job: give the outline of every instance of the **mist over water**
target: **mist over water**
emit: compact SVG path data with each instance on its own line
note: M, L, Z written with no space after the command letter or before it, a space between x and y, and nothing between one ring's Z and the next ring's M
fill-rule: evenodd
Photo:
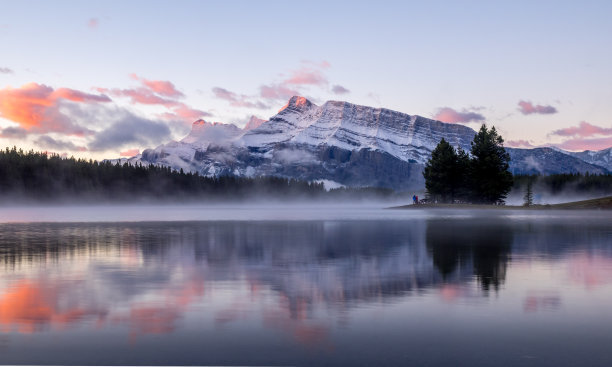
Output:
M23 208L20 219L8 224L6 212L0 225L0 363L5 364L339 365L459 365L608 366L612 361L609 351L612 339L612 240L611 214L599 211L540 211L386 210L367 206L339 207L148 207L115 208L75 208Z

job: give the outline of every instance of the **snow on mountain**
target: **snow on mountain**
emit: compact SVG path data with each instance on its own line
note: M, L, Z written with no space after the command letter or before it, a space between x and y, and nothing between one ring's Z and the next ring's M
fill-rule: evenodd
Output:
M243 130L231 124L211 123L200 120L194 122L191 132L184 139L143 151L141 155L130 158L127 162L164 165L209 176L218 175L237 175L244 176L275 175L312 181L325 180L348 186L379 186L402 190L423 187L422 167L440 140L444 138L454 146L469 150L475 131L463 125L451 124L381 108L375 108L338 101L328 101L319 107L303 97L295 96L274 116L267 121L252 117ZM579 159L553 150L508 149L514 160L511 164L511 170L516 173L595 172L606 172L600 167L594 166Z
M577 157L567 154L570 152L564 152L558 149L545 147L543 148L524 149L516 148L505 148L511 155L510 170L513 173L530 174L542 174L546 175L560 173L588 173L598 174L607 173L607 169L587 162Z
M567 154L580 159L588 163L603 167L612 173L612 147L598 151L592 151L588 150L581 152L564 152Z
M246 125L245 124L244 130L251 130L257 128L267 121L267 120L260 119L255 116L251 116L249 120Z

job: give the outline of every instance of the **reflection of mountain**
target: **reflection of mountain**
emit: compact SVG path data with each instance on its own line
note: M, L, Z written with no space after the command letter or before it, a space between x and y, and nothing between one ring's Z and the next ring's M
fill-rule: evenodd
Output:
M474 273L483 290L487 291L492 287L497 291L505 279L507 265L510 258L511 247L513 238L513 229L509 223L497 220L463 221L452 221L437 219L427 221L426 240L427 248L431 255L435 266L445 278L458 271Z
M77 325L88 321L101 325L126 325L134 333L167 333L177 329L188 310L198 304L216 305L225 312L216 316L221 323L243 317L250 311L237 287L246 287L254 299L265 298L283 312L263 314L271 325L286 325L278 320L279 314L294 320L293 328L320 308L336 312L371 302L393 300L406 295L417 295L433 288L450 293L455 285L470 287L473 279L478 280L481 290L498 289L505 281L511 255L544 252L559 257L573 255L578 248L584 253L605 247L608 252L609 230L600 220L571 225L574 221L542 221L537 230L528 222L496 218L446 219L425 220L357 221L219 222L90 224L0 224L0 327L34 331L49 325ZM572 278L586 277L591 285L605 282L610 273L588 271L589 257L583 257L572 269ZM207 292L217 286L225 287L222 293ZM229 296L236 299L234 306L224 303Z

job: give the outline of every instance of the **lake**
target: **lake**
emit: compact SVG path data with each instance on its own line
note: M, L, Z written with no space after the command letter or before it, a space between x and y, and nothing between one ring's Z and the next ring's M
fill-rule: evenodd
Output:
M0 364L194 365L253 365L540 366L611 366L612 360L612 213L594 211L426 210L384 210L373 207L197 207L142 207L4 208L0 212Z

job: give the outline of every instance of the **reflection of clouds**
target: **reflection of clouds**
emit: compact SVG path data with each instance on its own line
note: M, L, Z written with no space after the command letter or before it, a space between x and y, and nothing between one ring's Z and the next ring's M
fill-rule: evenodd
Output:
M70 325L88 318L102 319L106 317L108 311L88 308L81 305L74 305L60 306L59 294L62 288L52 284L36 284L29 280L22 280L10 286L6 292L0 295L0 326L7 332L15 329L22 333L30 333L40 330L47 325L64 326Z
M589 254L583 252L570 255L567 262L568 275L571 281L583 285L587 288L591 288L604 285L612 284L612 258L601 254Z
M191 311L206 302L207 314L200 315L221 331L230 323L254 325L260 320L267 327L287 333L298 343L308 345L328 344L331 325L347 316L347 311L368 303L386 303L410 295L436 294L445 302L453 303L468 299L482 299L487 288L496 289L504 282L511 255L548 251L557 256L568 248L541 246L568 237L563 228L532 234L532 230L510 223L483 228L483 220L468 226L458 222L430 221L348 222L270 222L162 223L18 225L4 226L0 240L0 272L16 280L0 282L0 326L5 329L32 332L48 327L58 328L88 324L98 328L125 327L132 336L177 332L193 316ZM610 283L612 279L612 262L609 257L575 254L566 258L571 280L590 286ZM561 296L528 293L524 303L525 311L550 311L561 305ZM573 231L571 240L585 238L585 232Z
M552 311L558 310L561 306L562 302L560 294L556 291L529 291L523 303L523 308L525 312Z

